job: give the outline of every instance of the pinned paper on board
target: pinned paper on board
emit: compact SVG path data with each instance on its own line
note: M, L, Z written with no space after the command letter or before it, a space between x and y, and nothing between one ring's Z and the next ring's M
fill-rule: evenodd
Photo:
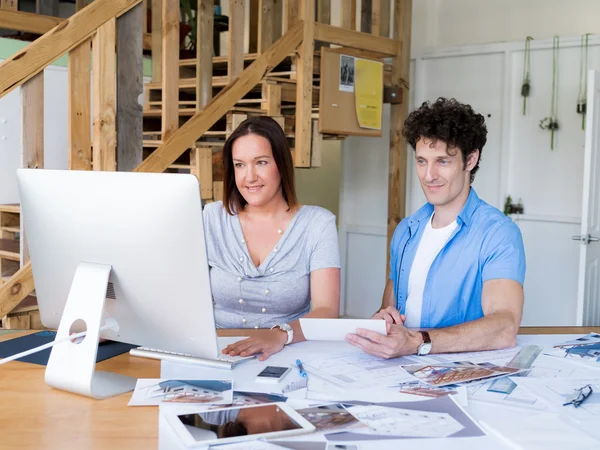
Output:
M357 117L360 127L365 128L380 130L382 126L383 83L383 63L376 61L364 59L356 59L355 101Z
M346 55L340 55L340 62L339 85L339 90L345 92L354 92L355 80L355 63L356 59L354 57Z

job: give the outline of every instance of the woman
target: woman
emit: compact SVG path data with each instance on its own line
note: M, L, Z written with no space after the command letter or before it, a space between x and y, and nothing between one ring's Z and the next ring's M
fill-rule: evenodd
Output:
M224 201L208 204L204 209L207 246L216 322L217 327L262 329L249 338L226 347L222 353L245 356L261 353L259 359L264 360L290 343L305 340L298 321L299 317L336 318L339 313L340 261L335 216L321 207L300 205L297 200L294 183L294 168L287 140L279 124L269 117L260 116L247 119L229 137L223 149L224 178Z

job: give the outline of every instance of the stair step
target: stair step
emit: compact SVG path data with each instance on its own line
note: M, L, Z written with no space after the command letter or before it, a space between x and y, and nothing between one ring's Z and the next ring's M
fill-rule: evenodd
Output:
M20 233L20 227L6 226L4 227L0 227L0 231L5 231L13 233Z
M0 204L0 212L16 213L20 214L20 205L18 204Z

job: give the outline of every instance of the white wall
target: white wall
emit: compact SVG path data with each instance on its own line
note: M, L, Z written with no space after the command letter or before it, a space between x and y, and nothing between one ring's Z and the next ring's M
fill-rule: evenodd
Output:
M521 41L528 35L538 39L550 39L553 35L568 36L599 32L600 2L594 0L413 0L412 55L416 55L425 50L432 50L450 46L500 42Z

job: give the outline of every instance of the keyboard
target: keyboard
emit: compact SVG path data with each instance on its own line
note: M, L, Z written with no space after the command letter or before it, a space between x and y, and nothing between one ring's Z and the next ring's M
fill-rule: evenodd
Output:
M130 350L130 355L134 356L180 363L194 364L210 368L233 370L236 364L242 361L255 358L255 356L233 356L222 354L220 350L218 355L215 359L203 358L187 354L171 352L143 347L139 347Z

